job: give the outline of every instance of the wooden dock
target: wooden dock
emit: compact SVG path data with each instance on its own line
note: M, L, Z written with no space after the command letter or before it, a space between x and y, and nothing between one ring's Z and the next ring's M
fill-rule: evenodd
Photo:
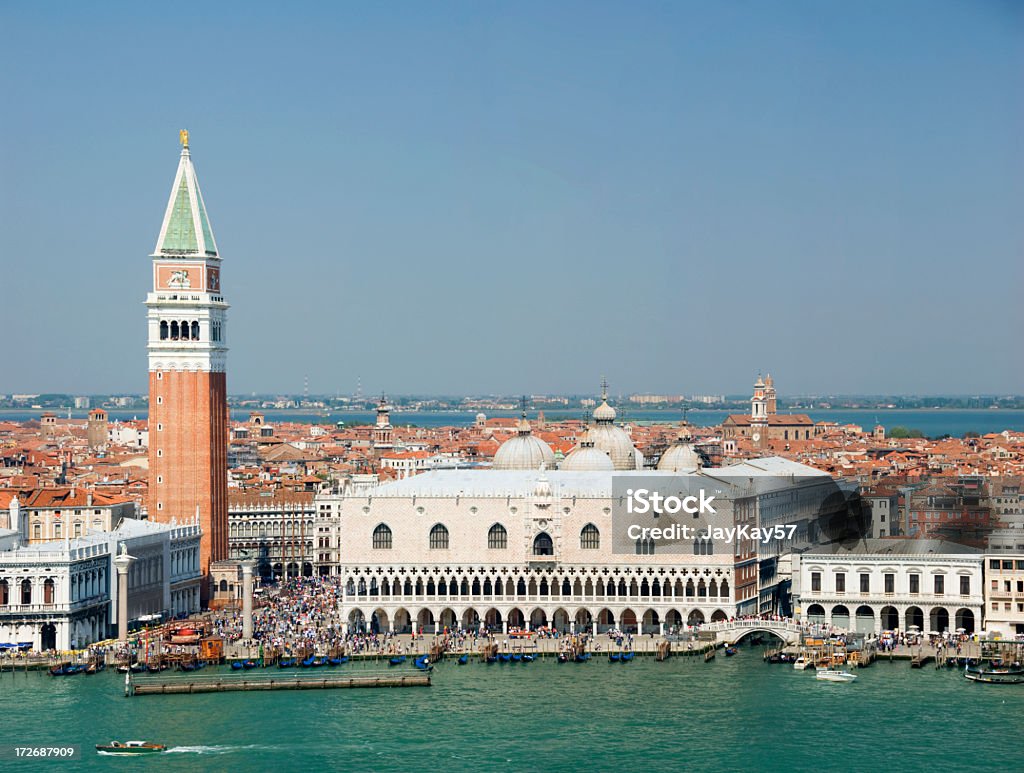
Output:
M158 677L143 677L126 679L125 690L126 697L144 695L194 694L239 691L260 691L415 687L431 686L430 673L400 674L364 674L349 676L338 675L320 676L289 675L259 676L241 676L219 675L164 678Z

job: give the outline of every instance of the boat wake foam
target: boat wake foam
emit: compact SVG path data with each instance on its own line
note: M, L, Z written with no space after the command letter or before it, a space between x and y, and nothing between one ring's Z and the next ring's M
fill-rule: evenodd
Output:
M226 754L240 751L272 748L258 745L235 746L221 745L195 745L193 746L181 746L169 747L165 753L200 754Z

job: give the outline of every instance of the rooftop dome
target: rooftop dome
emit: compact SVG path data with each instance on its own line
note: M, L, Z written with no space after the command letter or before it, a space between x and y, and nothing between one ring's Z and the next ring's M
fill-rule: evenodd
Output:
M579 445L569 453L560 466L560 470L581 471L611 471L615 469L610 457L603 451L597 449L588 431L581 438Z
M682 472L695 472L701 465L701 458L694 448L692 444L676 442L662 455L657 467L659 471Z
M607 382L602 384L602 403L593 413L595 424L589 429L588 434L596 449L608 455L615 470L634 470L643 468L643 457L636 450L628 433L620 427L615 426L616 411L607 403Z
M698 470L703 461L692 444L692 436L689 425L684 416L676 440L664 453L658 463L658 470L674 472L692 472Z
M615 409L608 404L606 399L604 399L601 404L593 411L593 417L596 422L613 422L617 416Z
M493 469L504 470L517 470L538 469L542 466L551 467L554 461L554 454L551 448L541 439L533 436L529 423L523 414L517 428L517 435L503 442L496 452L493 462Z

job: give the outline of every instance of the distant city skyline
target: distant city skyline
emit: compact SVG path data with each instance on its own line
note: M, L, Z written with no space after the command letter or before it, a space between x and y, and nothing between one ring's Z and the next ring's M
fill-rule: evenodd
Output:
M147 379L145 309L152 252L177 163L179 128L190 129L193 156L221 256L228 311L228 394L298 394L356 392L434 395L596 394L603 374L615 393L746 394L758 372L774 374L780 395L1011 395L1022 391L1024 240L1018 217L1024 209L1024 102L1018 84L1024 61L1024 13L1011 3L908 2L901 3L647 6L580 4L344 6L213 6L194 19L177 6L94 5L53 9L26 4L4 6L7 113L0 136L9 151L0 162L0 223L5 235L0 323L6 333L0 393L145 393ZM194 56L166 57L197 24L210 44Z

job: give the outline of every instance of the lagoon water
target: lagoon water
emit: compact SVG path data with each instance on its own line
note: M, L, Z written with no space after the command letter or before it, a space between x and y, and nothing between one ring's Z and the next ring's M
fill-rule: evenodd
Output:
M1024 686L974 684L955 671L911 668L906 661L871 665L854 684L819 683L811 673L762 663L760 647L741 646L739 655L710 662L678 657L663 664L646 657L624 665L597 658L586 664L558 664L551 659L530 664L439 663L431 688L374 689L123 697L123 677L111 671L99 675L55 678L40 673L0 675L0 744L73 744L82 747L77 761L17 762L4 749L0 770L318 771L503 770L809 771L854 770L1020 770L1024 728ZM92 747L112 740L144 739L166 743L173 751L155 758L131 759L98 756ZM350 664L333 670L380 670L371 664Z
M961 438L967 431L982 434L1006 431L1024 431L1024 409L934 409L881 410L833 409L825 410L792 411L807 414L814 420L859 425L866 430L880 422L888 429L898 426L919 430L928 437L937 437L947 434ZM371 411L344 411L320 412L268 409L261 411L269 422L291 422L329 424L340 422L350 425L375 423L375 413ZM391 415L392 424L428 427L449 426L470 426L473 422L477 412L463 411L406 411L394 410ZM637 422L677 423L682 415L680 410L640 410L618 406L621 421ZM719 425L733 411L715 410L689 410L687 420L698 427ZM39 418L40 410L0 409L0 421L27 421ZM581 410L545 410L545 416L550 422L569 418L580 419L585 415ZM108 412L111 420L145 419L146 410L114 410ZM251 410L233 409L232 420L242 422L247 419ZM519 416L516 411L486 411L487 417L508 417ZM72 417L84 421L88 412L83 410L71 411ZM66 418L67 412L56 412Z

